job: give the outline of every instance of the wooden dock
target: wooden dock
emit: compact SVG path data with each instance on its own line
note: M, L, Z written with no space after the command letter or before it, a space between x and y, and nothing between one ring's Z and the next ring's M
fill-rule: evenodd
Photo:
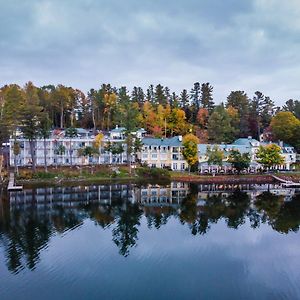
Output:
M14 173L12 171L10 174L8 186L8 191L19 191L23 189L23 186L16 186L15 183Z
M272 175L273 178L278 181L281 182L284 187L300 187L300 183L291 181L292 180L286 180L281 178L274 175Z

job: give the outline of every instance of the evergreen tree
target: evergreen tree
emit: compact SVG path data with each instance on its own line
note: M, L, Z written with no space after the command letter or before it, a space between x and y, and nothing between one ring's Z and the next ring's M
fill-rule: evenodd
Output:
M140 107L141 107L144 102L145 98L145 96L142 88L141 87L137 87L135 86L132 91L131 98L132 101L138 103Z
M134 102L131 101L127 91L126 87L122 87L119 91L118 100L118 107L117 105L118 112L116 116L116 122L120 125L124 126L128 131L131 131L137 128L139 122L138 120L139 110L138 103Z
M259 104L260 112L260 117L262 129L263 129L267 128L270 124L271 120L274 115L276 111L276 109L273 101L267 96L265 96Z
M283 106L283 110L286 111L292 112L299 120L300 118L300 101L298 100L288 99L290 100L286 101L285 105Z
M214 104L212 92L213 92L213 87L208 83L203 83L201 86L200 102L202 107L208 110L209 113L213 113L212 112L214 108Z
M157 105L161 105L165 106L167 103L166 95L165 95L164 91L164 87L160 84L158 84L155 89L155 102Z
M171 96L170 104L171 108L179 108L179 103L180 101L178 97L174 91Z
M185 111L187 107L188 107L189 103L189 96L186 89L183 89L183 90L180 95L180 107L182 107Z
M264 96L261 92L257 91L256 91L254 96L251 102L250 101L249 112L249 131L252 137L259 139L259 137L261 133L261 128L260 109L260 104Z
M169 88L166 86L164 89L164 93L166 101L166 104L170 104L172 107L172 96Z
M250 134L249 127L249 107L250 109L249 100L247 94L243 91L232 91L228 97L227 98L227 102L226 107L230 106L236 109L237 109L239 116L239 123L238 128L235 129L238 130L238 136L241 137L246 137Z
M190 94L190 98L197 111L199 110L201 102L200 104L201 89L200 84L201 83L197 82L193 84L195 85L194 86L191 90Z
M231 125L231 120L229 115L222 104L218 106L217 106L214 111L209 118L207 128L208 130L209 140L214 143L220 143L224 142L227 143L232 142L235 136L235 130Z
M155 104L155 97L154 90L154 86L151 84L147 90L146 93L146 100L152 104Z
M41 114L40 121L39 134L41 138L43 138L44 157L44 164L45 172L48 172L47 167L47 151L46 138L47 140L50 136L51 121L47 113L46 114L45 112Z
M32 167L34 173L36 169L36 140L39 134L41 118L43 111L42 113L43 108L39 105L39 101L37 89L32 83L33 82L29 82L24 86L25 97L25 101L24 106L22 110L21 117L22 131L25 138L29 140L30 152L32 163Z

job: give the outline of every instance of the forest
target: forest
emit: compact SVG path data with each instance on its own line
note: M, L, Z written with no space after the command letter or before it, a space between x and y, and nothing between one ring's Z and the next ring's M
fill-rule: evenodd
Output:
M258 139L262 132L267 140L282 140L300 149L300 100L284 99L282 107L276 106L271 98L258 91L251 96L240 90L231 92L223 102L216 104L213 95L213 86L209 83L194 83L190 89L184 89L178 94L166 86L158 85L150 85L146 90L136 85L131 91L126 87L114 87L110 84L102 84L99 89L91 89L86 93L78 89L62 85L50 85L39 87L35 86L32 82L28 82L22 87L16 84L3 85L0 89L0 140L2 144L20 128L26 138L34 139L44 135L52 128L63 128L78 127L106 132L117 125L123 126L129 131L142 127L146 129L148 134L158 137L168 137L176 135L184 135L189 132L194 133L199 139L201 143L229 143L240 137L251 136Z

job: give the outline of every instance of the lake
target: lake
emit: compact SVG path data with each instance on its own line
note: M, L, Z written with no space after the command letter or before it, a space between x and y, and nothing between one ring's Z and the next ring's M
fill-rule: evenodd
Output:
M2 191L0 207L0 299L171 299L300 299L300 191L293 189L285 189L278 185L200 185L174 182L168 185L146 184L142 186L127 184L36 188L8 194Z

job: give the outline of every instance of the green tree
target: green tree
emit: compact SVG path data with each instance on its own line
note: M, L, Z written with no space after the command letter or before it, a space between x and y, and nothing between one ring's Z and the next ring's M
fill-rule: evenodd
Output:
M281 149L278 145L274 144L270 144L266 146L260 146L256 154L257 160L258 162L264 166L264 168L270 168L278 165L282 165L284 161L284 159L281 154Z
M259 104L259 113L262 129L263 129L267 128L270 124L272 117L273 117L276 110L276 108L274 102L267 96L263 96L263 97Z
M17 161L19 154L20 156L21 150L20 144L15 138L13 145L12 144L13 149L14 159L14 169L17 175L18 173L19 175L18 165Z
M212 96L213 91L213 87L208 83L203 83L201 86L201 90L200 101L202 108L206 109L211 114L214 108L213 94Z
M134 138L131 133L128 133L125 139L126 147L127 163L129 168L129 172L131 175L131 167L132 159L132 155L134 151Z
M132 91L131 96L131 100L136 103L140 106L142 106L142 103L143 105L145 99L145 95L142 88L141 87L137 87L135 86Z
M36 87L31 83L33 82L29 82L24 86L25 97L25 101L24 106L22 110L21 117L21 126L24 137L29 141L31 159L32 161L32 169L34 173L36 170L36 140L39 135L40 129L41 118L43 113L42 108L39 104L38 91Z
M180 95L180 107L181 107L185 110L186 110L189 104L189 97L188 93L186 89L183 89Z
M300 118L300 101L298 100L288 99L290 100L286 101L285 105L283 106L283 110L286 111L292 112L299 120Z
M41 116L40 123L39 134L43 139L44 157L44 164L45 172L48 172L47 165L47 149L46 138L47 140L50 136L51 121L50 120L48 116L48 114L44 113Z
M112 143L109 141L104 148L104 149L106 152L110 152L111 153L113 157L115 157L122 154L124 152L124 148L121 142L118 142ZM115 159L115 163L117 162Z
M95 157L93 156L99 155L99 150L96 148L92 146L86 146L84 147L79 149L78 151L78 155L81 156L88 158ZM88 163L89 165L89 161L88 159Z
M133 148L133 152L135 156L135 160L137 161L137 153L138 153L142 150L143 144L142 140L138 138L135 138L134 141Z
M160 84L158 84L155 89L155 91L154 96L156 105L161 105L165 106L167 104L167 100L164 92L164 87Z
M24 91L17 85L13 84L2 88L1 102L1 135L3 134L2 140L7 140L9 137L9 135L15 135L16 129L20 124L22 117L22 111L24 106L25 98Z
M62 160L62 156L65 154L66 150L65 146L62 144L60 144L56 143L56 147L54 151L54 153L57 157L58 154L61 158L61 162ZM58 162L56 157L56 167L57 169Z
M243 91L232 91L228 97L227 98L226 108L230 106L236 109L237 109L239 116L240 117L238 126L236 129L238 132L238 136L243 137L250 135L249 134L249 126L248 122L249 118L249 109L250 103L247 94Z
M224 152L216 145L215 145L211 148L212 147L207 147L206 156L208 157L208 161L207 161L209 165L214 164L212 165L217 165L222 166L224 157Z
M223 105L222 104L218 106L217 106L214 111L209 118L207 126L209 140L214 143L221 143L223 142L228 143L233 141L235 135L235 131L233 127L231 125L231 119L227 111L225 110Z
M249 168L251 159L249 153L245 153L241 154L240 151L236 150L232 150L229 155L228 160L232 165L238 172L239 173L243 170Z
M122 87L119 91L118 98L118 113L116 117L117 123L125 127L128 131L132 131L136 129L138 127L139 123L139 107L138 103L134 102L131 101L127 91L126 87Z
M192 102L192 103L195 107L196 111L198 111L200 107L201 103L200 102L201 91L201 87L199 82L195 82L193 88L191 90L190 94L190 98Z
M198 150L197 146L199 142L199 139L194 135L190 133L183 137L183 144L182 142L183 147L182 154L184 158L187 162L189 166L189 173L191 168L191 167L197 165L198 161Z
M73 149L72 138L73 140L76 136L77 138L78 133L77 129L72 127L68 128L67 128L65 132L65 135L68 139L69 137L69 150L70 164L72 167L73 163Z

